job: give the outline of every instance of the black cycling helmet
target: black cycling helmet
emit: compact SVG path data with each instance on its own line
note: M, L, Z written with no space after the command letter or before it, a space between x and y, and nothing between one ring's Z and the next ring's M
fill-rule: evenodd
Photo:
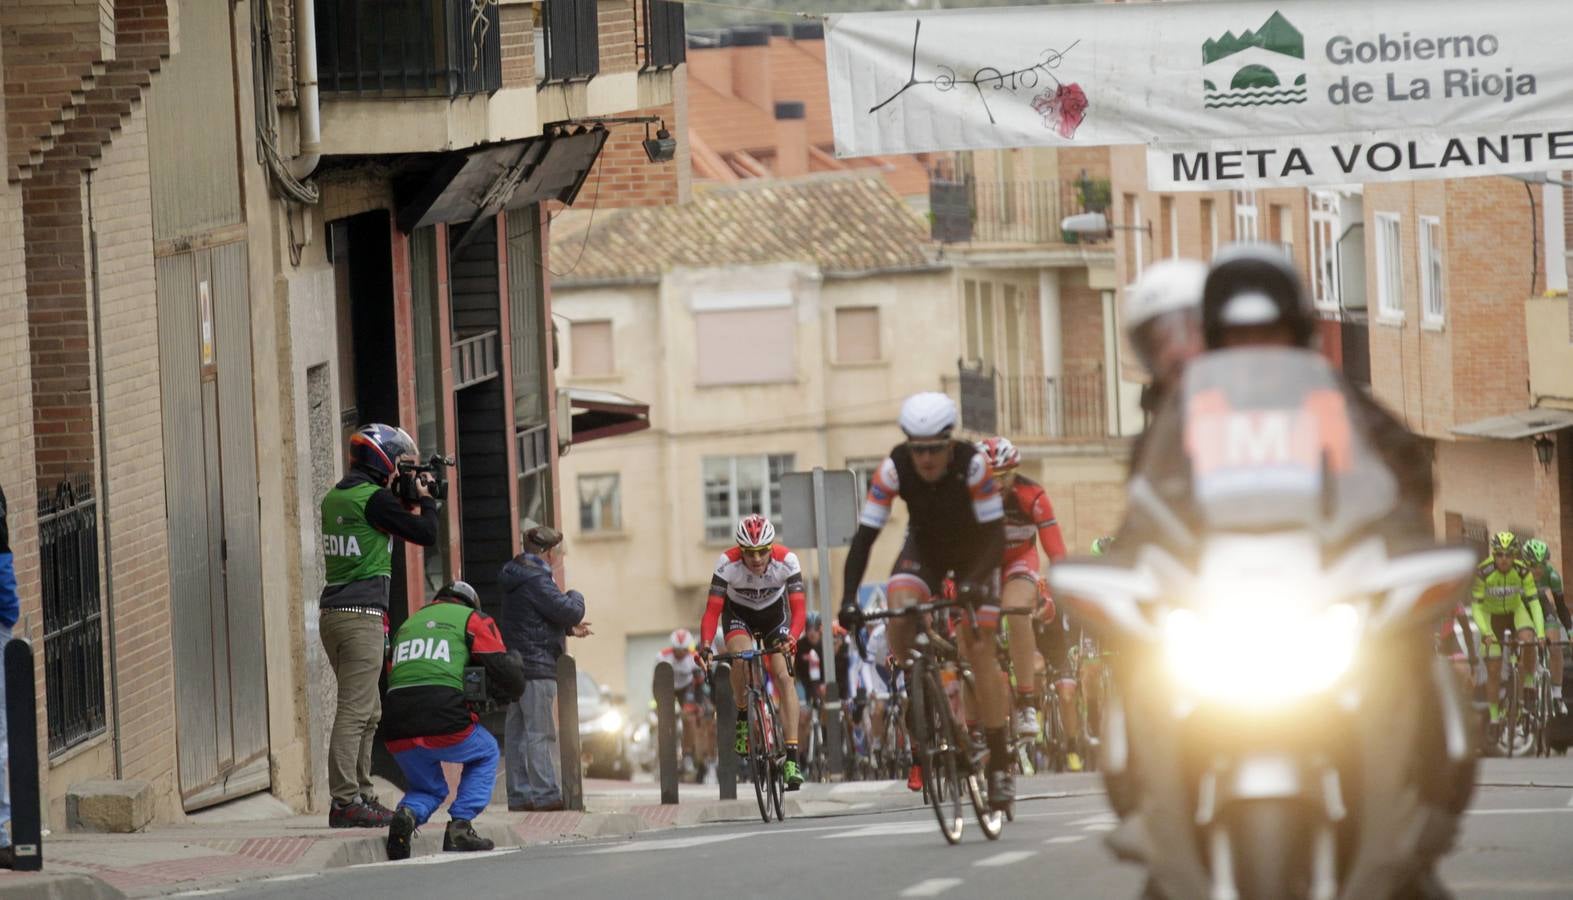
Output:
M808 612L806 618L805 629L811 629L820 626L822 621L820 613L816 612Z
M402 428L376 423L363 426L351 437L349 450L351 463L378 478L384 480L396 473L400 456L417 454L415 442Z
M443 587L435 596L434 601L452 600L466 605L475 610L480 610L481 606L478 595L474 588L464 581L456 580Z
M1224 249L1215 258L1203 288L1202 319L1205 346L1210 350L1222 347L1222 334L1229 327L1281 323L1289 327L1298 346L1309 347L1314 334L1314 322L1308 298L1298 272L1282 251L1269 245L1247 244Z

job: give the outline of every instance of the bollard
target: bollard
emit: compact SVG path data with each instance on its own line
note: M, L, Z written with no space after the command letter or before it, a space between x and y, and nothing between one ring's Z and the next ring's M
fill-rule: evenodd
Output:
M33 654L30 642L23 638L13 638L4 647L5 714L8 722L10 796L12 807L11 832L15 855L14 871L41 871L43 864L35 686Z
M737 796L737 777L739 761L735 752L735 734L738 712L733 695L729 664L721 663L712 670L711 681L713 701L715 707L717 744L717 777L720 800L735 800Z
M578 687L576 662L570 654L565 653L558 658L556 670L560 760L560 787L563 805L565 810L584 811L582 762L578 710Z
M678 804L678 771L677 718L673 667L669 662L663 661L657 664L654 677L653 692L657 708L657 748L662 805Z
M821 715L821 719L825 732L825 742L828 755L827 760L827 773L843 773L844 764L843 739L842 704L839 697L841 684L835 681L827 681L826 686L826 693Z

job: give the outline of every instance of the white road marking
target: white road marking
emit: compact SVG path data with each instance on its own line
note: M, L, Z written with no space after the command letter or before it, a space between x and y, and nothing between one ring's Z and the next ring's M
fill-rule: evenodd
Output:
M1044 843L1049 845L1066 844L1074 843L1082 841L1086 839L1087 835L1072 835L1068 836L1061 836L1048 839Z
M820 839L864 838L921 834L934 830L935 826L933 822L918 821L908 822L878 823L820 836Z
M1108 822L1102 822L1098 823L1094 823L1083 826L1083 831L1096 832L1109 832L1114 831L1117 827L1116 823Z
M742 832L658 840L632 842L589 851L586 853L595 854L641 852L668 850L679 850L711 844L727 842L756 836L770 832Z
M976 867L1000 867L1023 861L1037 855L1037 851L1009 851L975 861L972 865Z
M934 897L962 883L962 879L956 878L931 878L917 883L901 891L899 897Z
M1112 814L1106 813L1102 813L1094 815L1068 823L1070 825L1115 824L1117 820Z
M1471 815L1515 815L1568 813L1573 812L1573 802L1569 806L1563 807L1531 808L1503 809L1474 809L1467 811Z
M348 867L354 869L377 867L397 867L446 864L501 856L519 852L519 848L507 848L498 850L464 853L445 853L414 857L405 860L393 861L384 861L360 864Z

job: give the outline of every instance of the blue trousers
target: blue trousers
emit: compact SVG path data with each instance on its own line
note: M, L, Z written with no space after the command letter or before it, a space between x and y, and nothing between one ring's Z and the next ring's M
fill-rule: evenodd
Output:
M471 820L484 810L491 799L500 755L498 745L489 732L477 724L468 738L453 746L435 749L417 747L393 754L409 785L408 791L399 804L412 812L418 824L424 824L447 796L448 788L442 766L443 762L463 764L463 770L454 800L449 809L450 818Z

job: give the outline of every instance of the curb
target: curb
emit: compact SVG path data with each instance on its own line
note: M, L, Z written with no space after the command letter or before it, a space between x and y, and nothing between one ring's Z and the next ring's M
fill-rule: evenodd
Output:
M0 893L9 900L126 900L124 893L93 876L77 874L38 874L34 875L14 875L0 878Z

